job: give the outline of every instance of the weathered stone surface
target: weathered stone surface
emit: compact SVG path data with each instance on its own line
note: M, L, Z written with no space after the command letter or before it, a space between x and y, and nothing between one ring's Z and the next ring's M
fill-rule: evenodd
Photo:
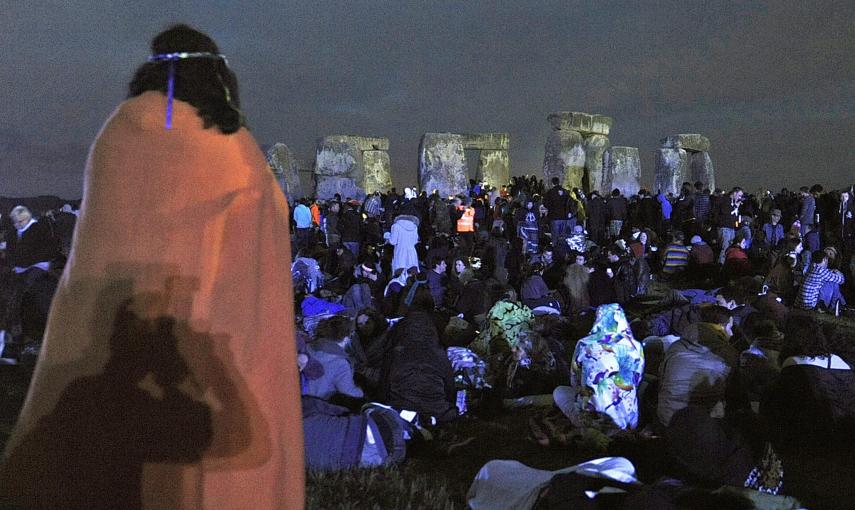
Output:
M582 188L585 165L585 152L582 135L578 131L572 130L557 130L552 132L546 143L543 172L546 182L550 182L553 177L558 177L564 187L569 189L575 187Z
M708 138L699 134L678 134L661 139L661 148L680 149L695 152L705 152L710 150L710 142Z
M715 190L715 174L711 158L708 152L696 152L689 154L689 170L692 183L700 181L711 190Z
M619 189L623 195L628 197L637 193L640 188L641 164L638 148L633 147L615 146L606 150L603 158L605 171L604 186L604 191L609 192L614 189Z
M389 139L380 137L367 137L356 135L327 135L318 142L319 145L329 144L346 143L355 147L359 151L378 150L389 151Z
M345 177L321 175L316 175L316 198L324 200L332 199L336 193L339 193L343 199L349 197L361 200L365 198L365 193L363 189L359 187L353 179Z
M301 182L299 172L299 165L289 147L283 143L275 143L269 150L267 154L267 159L280 187L287 198L292 205L295 200L304 197L304 192Z
M603 188L604 171L603 160L603 155L610 145L609 139L604 135L591 135L584 138L585 160L585 175L583 181L586 191L596 190L602 192L608 191Z
M371 150L362 152L363 159L364 175L362 186L366 194L370 194L376 191L387 192L392 186L390 155L386 152L381 150Z
M447 133L427 133L423 136L420 147L419 180L421 190L431 193L435 188L442 197L466 192L468 185L467 168L462 135Z
M553 129L557 131L573 130L585 134L597 134L608 135L613 122L612 118L598 114L594 115L582 112L576 112L563 111L550 114L547 118Z
M362 165L362 153L353 137L325 137L318 141L316 156L315 175L349 177L360 183L363 174Z
M613 118L604 115L596 114L592 116L592 123L591 134L597 134L606 135L606 136L610 133L610 129L613 124Z
M687 153L684 149L662 148L656 152L655 173L655 183L656 191L678 194L687 174Z
M476 181L485 183L491 186L498 188L508 183L510 178L510 173L509 156L507 150L481 150L479 157L479 161L476 176Z
M509 144L509 133L478 133L476 134L461 134L461 139L464 149L469 150L508 150Z

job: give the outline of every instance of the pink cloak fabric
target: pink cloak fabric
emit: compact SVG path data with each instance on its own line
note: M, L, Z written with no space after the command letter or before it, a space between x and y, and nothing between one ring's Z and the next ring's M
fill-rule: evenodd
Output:
M47 508L291 509L303 507L304 478L302 425L294 330L294 303L290 277L290 247L287 205L256 142L246 129L226 136L215 127L206 130L192 105L175 100L172 130L164 129L165 96L149 91L118 106L90 150L86 171L84 198L70 257L52 305L44 342L26 402L7 446L0 472L0 501Z

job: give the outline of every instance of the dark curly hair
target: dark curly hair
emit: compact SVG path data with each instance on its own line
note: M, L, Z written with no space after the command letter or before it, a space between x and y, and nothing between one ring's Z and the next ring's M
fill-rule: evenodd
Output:
M215 125L224 134L236 133L245 123L239 108L238 86L236 77L222 58L189 58L175 61L174 98L187 102L196 108L199 116L203 119L205 130ZM183 24L179 24L169 28L154 37L151 43L152 54L164 54L180 52L207 52L219 55L219 50L215 42L207 35ZM166 94L169 69L171 63L167 61L145 63L139 67L129 85L129 98L136 97L147 91L159 91Z

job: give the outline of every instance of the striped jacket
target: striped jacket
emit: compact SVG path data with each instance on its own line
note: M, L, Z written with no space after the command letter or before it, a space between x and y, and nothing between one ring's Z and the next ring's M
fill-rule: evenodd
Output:
M804 309L812 309L816 307L818 300L821 288L824 283L831 283L842 284L844 281L844 275L839 271L821 267L819 264L813 263L799 291L795 306Z

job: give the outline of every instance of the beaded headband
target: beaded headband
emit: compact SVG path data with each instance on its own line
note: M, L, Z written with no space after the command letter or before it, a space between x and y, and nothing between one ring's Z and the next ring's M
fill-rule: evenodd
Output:
M167 102L165 128L170 130L172 126L172 110L174 94L175 66L177 61L194 58L200 58L221 59L228 67L228 61L225 55L207 52L173 52L175 53L156 54L149 56L148 62L169 62L169 66L167 86ZM231 104L230 93L228 87L223 83L225 91L226 101ZM220 80L222 84L222 78Z

